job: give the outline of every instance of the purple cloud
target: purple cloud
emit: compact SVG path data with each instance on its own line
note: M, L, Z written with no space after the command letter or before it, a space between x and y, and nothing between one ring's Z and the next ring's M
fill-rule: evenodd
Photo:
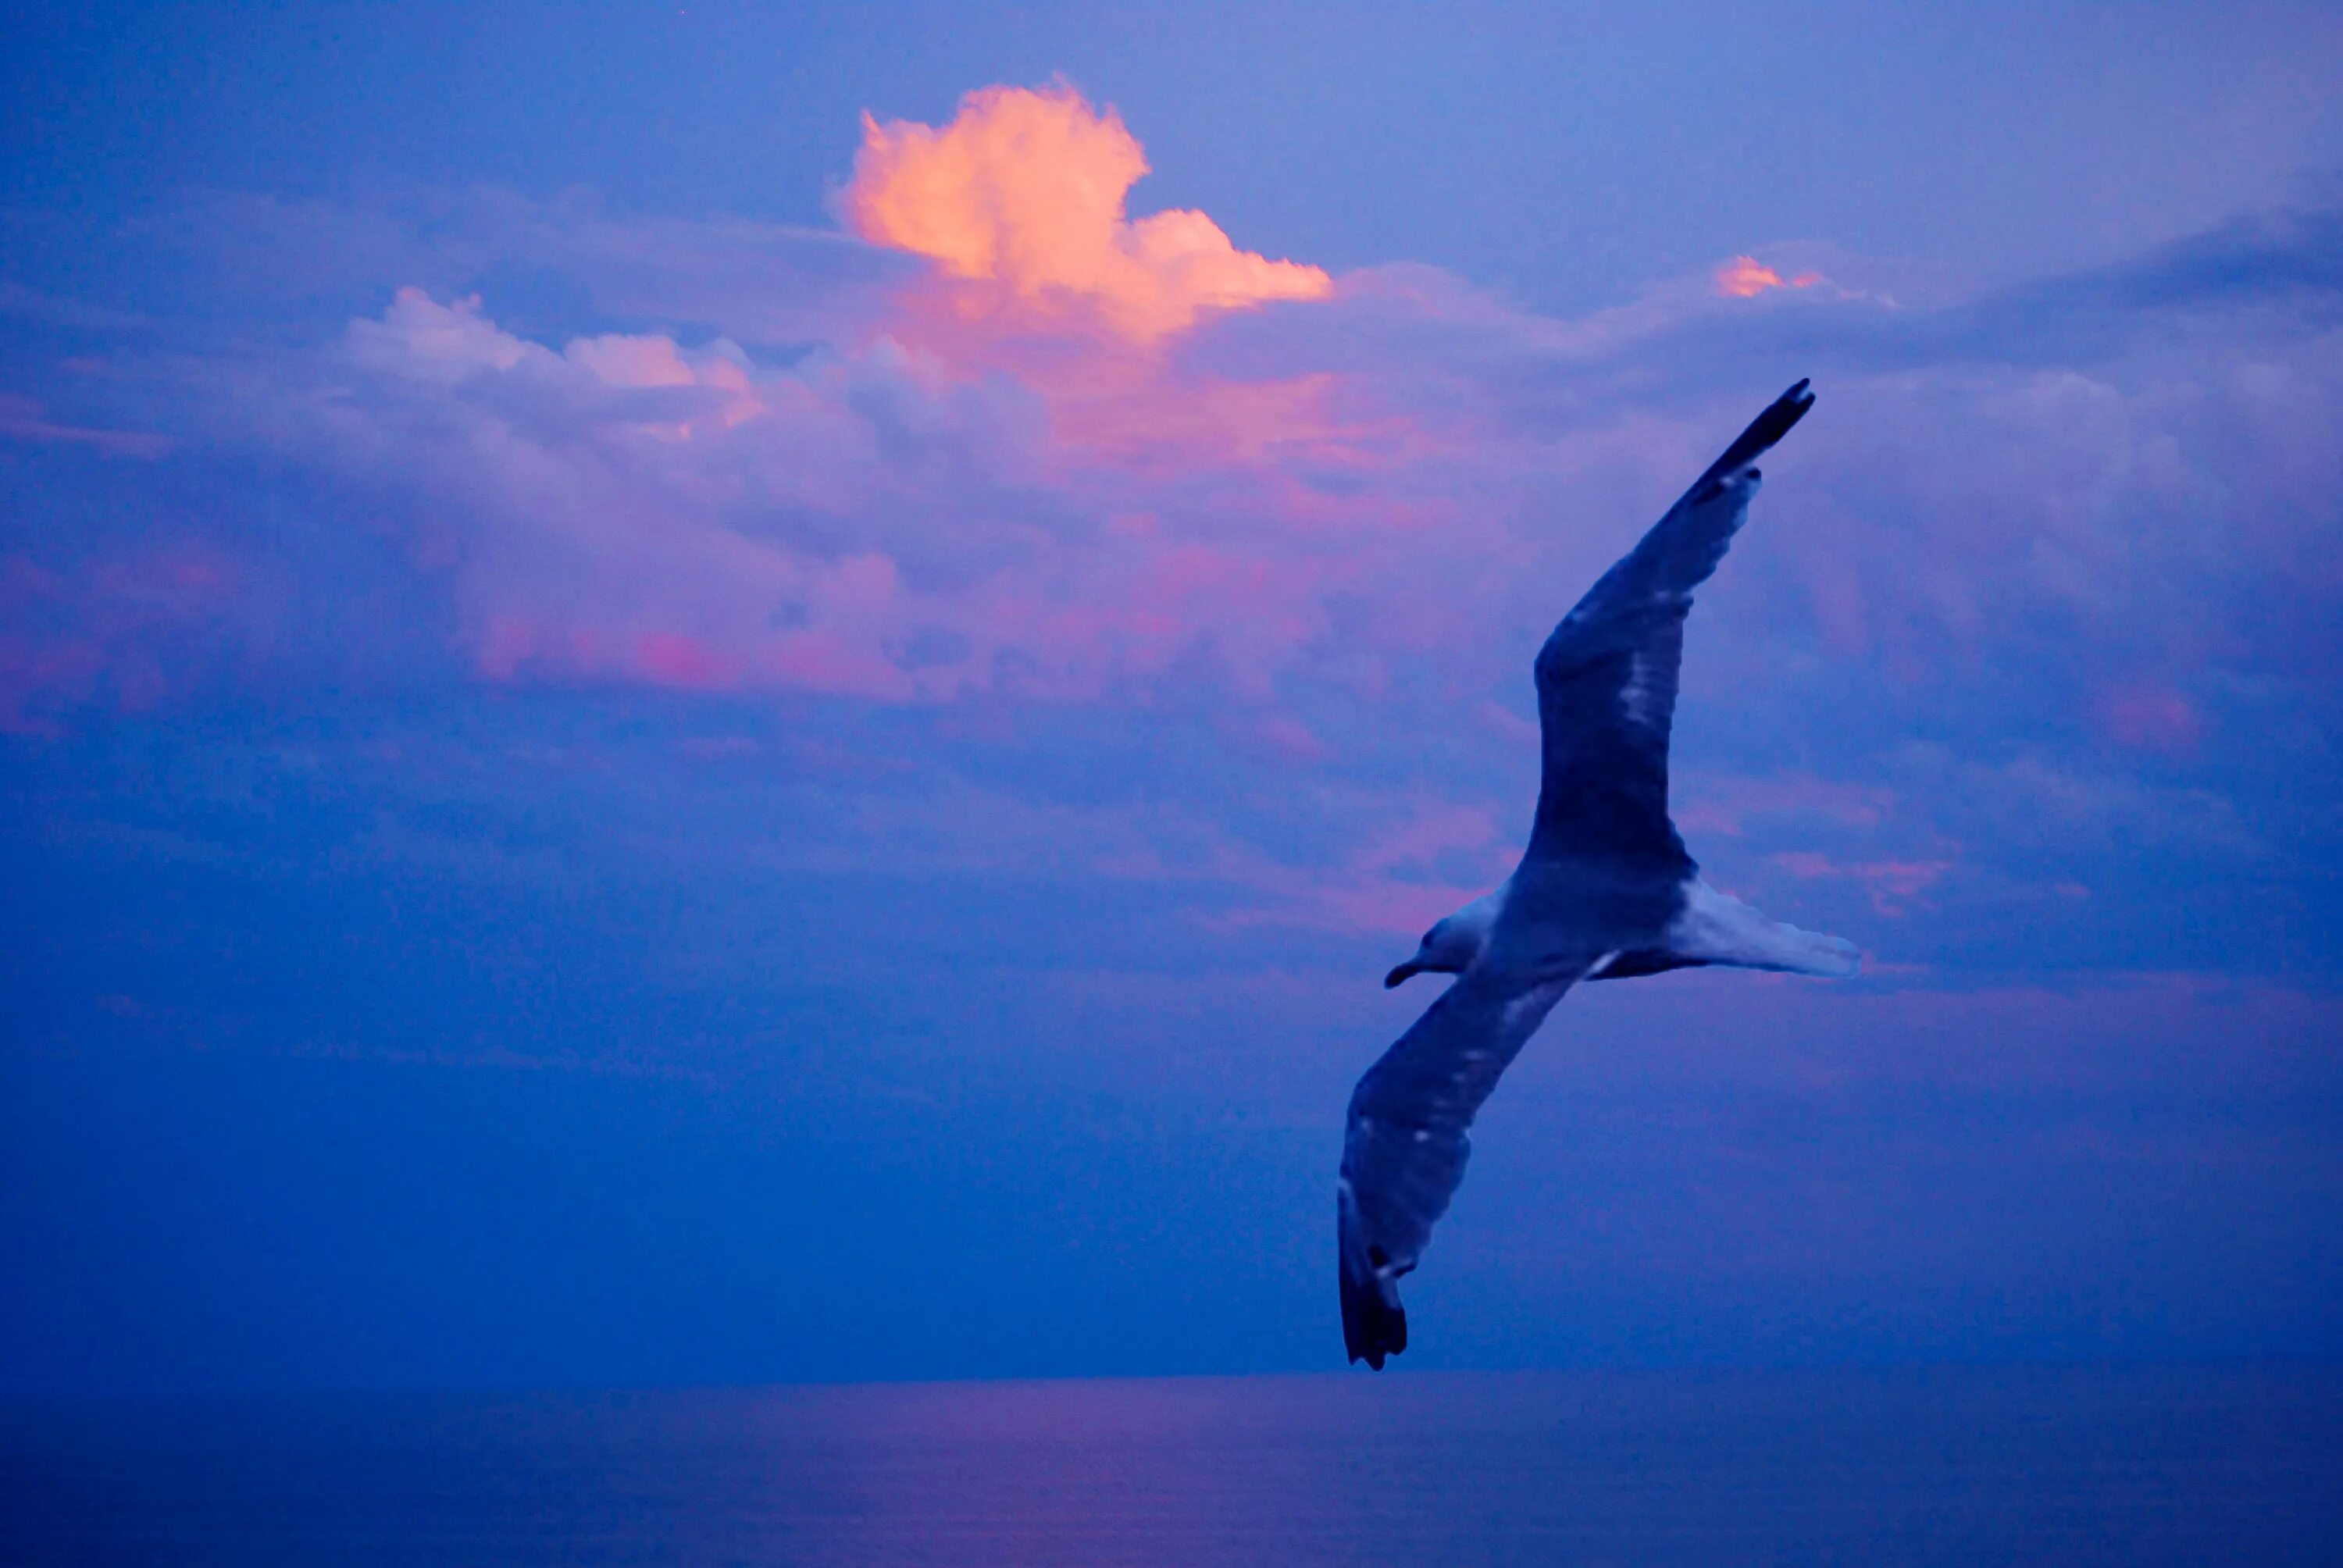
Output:
M1260 290L1144 272L1119 210L1101 219L1113 308L1074 309L1086 273L1061 256L1033 290L846 237L739 223L622 222L590 207L478 194L352 207L216 198L162 225L226 304L206 318L22 309L58 348L20 359L0 430L59 477L104 463L126 498L65 528L26 499L0 526L11 617L0 709L20 730L272 683L634 689L818 699L1013 725L1045 712L1184 715L1262 776L1310 780L1306 809L1195 808L1212 878L1239 892L1217 918L1395 931L1494 872L1524 810L1525 650L1753 405L1795 374L1815 375L1824 405L1780 457L1755 525L1697 619L1679 793L1687 826L1762 896L1856 900L1876 916L2099 888L2137 832L2244 876L2266 851L2248 774L2274 722L2331 733L2343 588L2326 542L2343 476L2343 370L2326 213L2231 228L2125 267L2006 294L1906 306L1886 269L1783 247L1717 266L1785 286L1722 288L1708 271L1581 321L1540 318L1432 268L1389 266L1315 283L1232 248L1213 264ZM1094 863L1161 877L1178 862L1106 833ZM1312 814L1348 823L1347 849L1295 852L1297 822ZM289 306L357 291L372 303L328 329ZM223 334L208 323L275 302L278 327ZM841 718L824 742L833 754L869 744Z

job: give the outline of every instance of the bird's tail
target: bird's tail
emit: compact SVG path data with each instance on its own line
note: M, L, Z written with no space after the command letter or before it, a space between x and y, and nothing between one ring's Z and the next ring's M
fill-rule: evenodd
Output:
M1719 891L1696 875L1682 888L1683 907L1668 931L1668 954L1678 961L1841 978L1855 974L1861 968L1860 951L1846 940L1774 920L1741 900Z

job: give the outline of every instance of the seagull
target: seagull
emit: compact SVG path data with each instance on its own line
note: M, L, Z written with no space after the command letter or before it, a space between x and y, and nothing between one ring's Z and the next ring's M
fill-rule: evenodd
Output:
M1694 590L1718 568L1761 482L1755 461L1798 422L1814 402L1803 378L1756 417L1627 555L1615 563L1555 628L1534 664L1542 731L1542 787L1527 849L1505 883L1430 928L1414 956L1389 971L1386 988L1429 971L1458 977L1359 1081L1349 1105L1338 1194L1341 1312L1349 1359L1379 1370L1409 1342L1397 1282L1414 1268L1464 1174L1470 1122L1510 1064L1573 984L1714 965L1825 976L1852 975L1859 965L1849 942L1774 921L1703 880L1668 814L1667 758L1684 628Z

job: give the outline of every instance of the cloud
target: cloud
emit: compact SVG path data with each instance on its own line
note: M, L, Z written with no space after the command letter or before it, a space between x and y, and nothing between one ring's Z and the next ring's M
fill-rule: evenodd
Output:
M1087 321L1143 343L1188 327L1202 314L1280 299L1322 298L1332 291L1332 278L1319 268L1241 251L1204 213L1177 208L1133 221L1124 212L1127 192L1150 169L1141 146L1111 108L1100 115L1071 88L1061 84L1041 90L992 86L966 95L953 122L941 128L865 116L863 143L840 204L853 230L870 242L931 257L955 285L949 307L969 314L1001 314L1049 326Z
M1281 525L1330 510L1324 498L1291 486L1230 423L1259 389L1163 376L1121 387L1111 407L1158 410L1151 438L1134 448L1092 399L1092 419L1059 419L1062 386L1036 390L990 371L909 351L887 336L773 365L722 339L690 347L661 334L596 333L555 347L504 330L470 297L443 303L409 287L379 316L352 322L332 352L255 387L257 424L217 430L215 437L306 453L450 582L475 668L498 682L621 678L695 689L786 688L901 702L1007 685L1032 694L1076 694L1210 649L1231 677L1249 684L1322 625L1322 578L1280 538ZM1264 495L1228 496L1254 473L1269 480ZM1220 527L1189 526L1218 499Z
M235 567L196 547L164 540L147 543L68 575L47 569L23 552L0 550L0 734L35 735L62 733L61 713L97 702L126 712L146 712L185 690L221 658L219 630L236 615L236 601L248 586L235 581Z
M2109 694L2104 716L2109 732L2124 745L2183 756L2194 752L2201 739L2205 723L2197 708L2184 695L2164 687L2134 687Z
M1718 267L1715 275L1715 286L1718 294L1734 298L1748 298L1768 290L1786 288L1808 288L1825 281L1819 273L1811 271L1798 273L1786 279L1776 270L1759 262L1753 256L1742 255Z
M146 432L85 427L50 421L38 400L15 394L0 393L0 441L74 445L115 456L153 458L167 454L173 445L168 437Z
M1923 900L1955 865L1950 860L1892 860L1849 864L1838 864L1824 854L1812 851L1785 851L1774 857L1776 865L1800 879L1849 879L1865 889L1874 909L1880 914L1893 918L1902 916L1907 905Z
M1855 785L1804 775L1747 777L1697 774L1676 779L1674 816L1684 830L1739 837L1757 819L1787 818L1804 824L1817 819L1863 827L1875 826L1895 812L1895 792L1876 785Z
M1500 870L1534 789L1525 651L1754 409L1797 374L1815 375L1823 402L1768 467L1769 493L1692 624L1678 802L1697 851L1801 923L1951 920L2073 887L2127 886L2127 852L2244 880L2326 842L2318 802L2278 784L2331 766L2343 582L2329 545L2343 475L2343 282L2315 251L2334 224L2314 213L2227 230L2106 272L1939 306L1900 306L1850 257L1825 261L1865 291L1812 286L1783 257L1657 283L1644 299L1577 321L1540 317L1434 268L1401 264L1339 276L1242 251L1202 214L1127 215L1145 155L1122 122L1062 87L974 93L944 127L871 123L840 209L856 234L608 216L588 203L407 194L366 212L250 199L150 225L192 258L166 270L204 300L175 326L166 291L89 307L47 297L0 410L21 481L0 502L2 711L19 731L245 690L403 690L458 679L505 691L640 691L824 707L795 758L836 767L909 713L947 750L1133 734L1122 789L1144 791L1172 749L1211 760L1181 776L1211 856L1100 852L1222 890L1229 920L1401 934ZM1374 859L1423 820L1470 826L1415 859ZM192 562L210 586L165 589ZM363 298L321 325L318 301Z

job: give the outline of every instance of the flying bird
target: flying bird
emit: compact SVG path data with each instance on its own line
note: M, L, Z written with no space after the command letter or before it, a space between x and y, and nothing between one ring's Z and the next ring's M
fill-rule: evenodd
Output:
M1408 1342L1397 1282L1414 1268L1464 1173L1470 1122L1509 1065L1572 985L1710 964L1838 977L1855 972L1858 955L1849 942L1774 921L1703 880L1668 814L1667 758L1684 628L1694 590L1717 568L1761 482L1755 461L1805 416L1814 398L1802 379L1756 417L1627 555L1611 568L1556 627L1534 660L1542 738L1542 786L1528 847L1502 886L1431 927L1415 955L1389 971L1386 987L1429 971L1459 977L1359 1081L1350 1102L1338 1193L1341 1307L1348 1356L1379 1369Z

